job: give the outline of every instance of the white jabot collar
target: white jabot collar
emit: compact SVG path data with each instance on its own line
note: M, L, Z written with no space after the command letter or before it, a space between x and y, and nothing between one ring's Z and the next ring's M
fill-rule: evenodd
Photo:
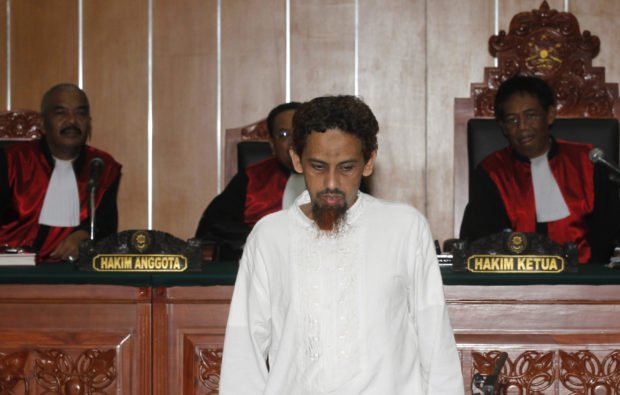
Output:
M73 160L62 160L54 157L55 165L50 180L39 219L39 223L45 225L63 227L73 227L79 225L79 216L80 204L76 177L73 168Z
M530 159L531 164L532 180L534 192L536 211L537 222L549 222L568 217L570 215L570 211L566 203L556 180L552 173L548 163L547 152L544 155Z

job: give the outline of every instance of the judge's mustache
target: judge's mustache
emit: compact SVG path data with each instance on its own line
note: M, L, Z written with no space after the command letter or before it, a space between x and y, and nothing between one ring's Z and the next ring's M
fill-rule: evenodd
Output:
M84 133L80 128L74 125L72 125L61 129L60 132L60 134L66 134L66 133L71 131L77 133L81 135Z

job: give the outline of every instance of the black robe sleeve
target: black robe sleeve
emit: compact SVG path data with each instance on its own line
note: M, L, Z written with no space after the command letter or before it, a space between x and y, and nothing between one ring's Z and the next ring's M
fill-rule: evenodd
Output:
M221 194L215 197L205 210L200 220L195 236L203 240L211 241L237 249L241 248L250 232L251 228L244 222L244 216L248 178L244 169L236 174Z
M470 185L469 196L469 202L466 207L460 231L460 238L471 241L495 233L500 232L511 227L511 224L503 204L500 193L495 184L485 171L478 166L474 172Z

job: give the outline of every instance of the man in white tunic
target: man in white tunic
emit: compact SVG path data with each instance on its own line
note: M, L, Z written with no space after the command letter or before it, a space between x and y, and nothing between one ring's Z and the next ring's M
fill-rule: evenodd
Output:
M291 154L296 171L304 175L307 189L290 208L267 216L258 222L249 237L241 260L227 326L220 384L221 395L286 394L392 395L403 394L464 394L459 358L444 301L441 278L429 227L423 216L411 206L379 200L358 191L362 177L372 173L377 152L377 121L368 106L354 96L317 97L299 107L294 118L294 142Z

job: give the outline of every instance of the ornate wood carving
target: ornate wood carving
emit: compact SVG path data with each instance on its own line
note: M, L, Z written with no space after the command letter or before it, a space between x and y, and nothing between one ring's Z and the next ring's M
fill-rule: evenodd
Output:
M577 19L570 13L550 9L547 2L543 1L539 9L517 14L511 20L508 34L503 30L489 39L489 52L498 59L498 68L486 68L484 82L471 84L471 93L474 103L474 113L476 117L493 116L493 102L496 91L502 82L516 73L534 75L544 79L549 83L555 94L559 117L615 117L614 105L618 100L618 84L605 83L605 72L603 67L592 67L592 59L599 53L600 41L587 30L581 33Z
M200 349L198 353L199 361L199 381L207 390L206 394L210 395L214 395L218 394L219 390L220 370L221 366L223 349L221 348L210 348Z
M561 363L561 371L560 378L562 385L574 393L581 394L596 394L601 393L612 394L616 394L620 393L620 351L616 350L600 360L592 353L588 351L581 351L569 353L562 351L559 352Z
M83 351L75 361L68 352L58 349L37 351L38 356L35 360L32 374L37 383L49 393L64 394L108 394L104 390L112 384L116 379L117 374L115 366L116 353L114 349L103 351L92 349Z
M226 129L225 140L225 153L224 157L225 161L225 182L227 185L237 171L237 143L244 141L268 141L269 137L269 133L267 127L266 118L257 122L241 127Z
M10 110L12 111L0 112L0 138L5 139L12 139L16 138L23 139L35 139L41 137L41 131L38 124L39 116L38 112L30 110Z
M262 140L267 141L269 138L269 134L267 126L266 119L257 122L253 124L241 128L241 141L258 140Z
M67 351L56 349L41 350L25 349L9 353L0 352L0 394L15 394L19 384L23 381L23 390L27 395L32 387L33 391L44 390L44 394L109 394L104 390L109 387L116 381L117 373L115 365L116 359L116 349L104 351L93 349L84 350L75 358Z
M28 394L28 382L24 373L24 369L29 353L27 350L22 350L8 354L0 352L0 394L14 394L13 390L20 382L24 381L25 391Z
M553 390L554 386L558 385L564 390L560 393L583 394L620 394L620 350L603 351L603 355L598 357L591 351L583 350L573 351L558 350L542 351L526 350L517 355L507 359L500 376L500 393L543 394ZM473 360L472 375L478 372L485 376L492 373L501 351L494 350L486 352L471 351L471 355Z
M550 352L526 351L519 355L514 359L508 358L504 365L500 379L502 389L511 393L516 389L518 393L537 394L541 394L554 383L556 374L553 364L554 354ZM474 352L471 353L474 361L474 370L486 376L492 372L495 366L495 363L501 353L500 351L492 351L485 353Z

